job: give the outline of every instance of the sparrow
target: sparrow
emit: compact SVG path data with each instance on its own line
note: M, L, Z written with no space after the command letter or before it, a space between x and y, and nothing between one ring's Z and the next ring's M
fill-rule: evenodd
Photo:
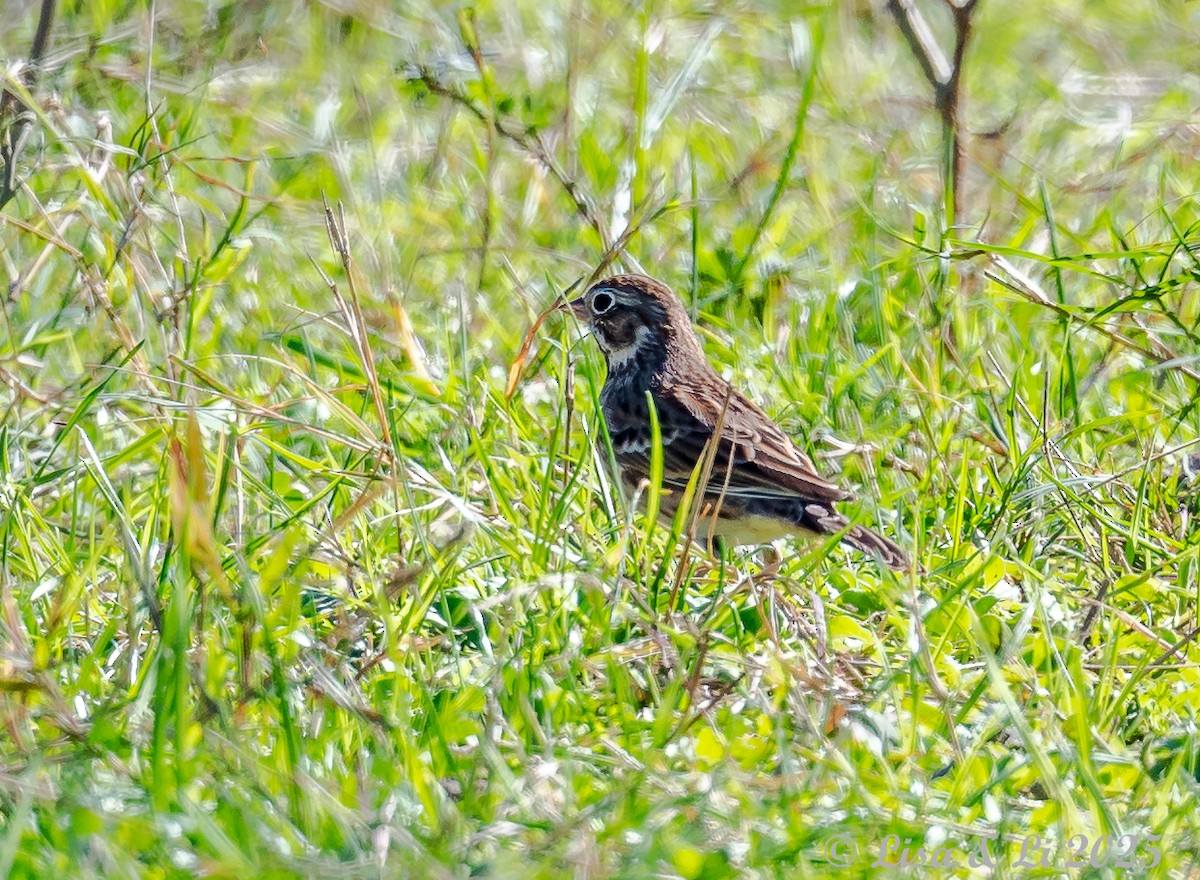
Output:
M707 482L696 490L694 504L699 506L699 527L694 534L732 545L766 543L787 535L840 536L842 542L874 556L895 570L910 569L908 554L893 541L851 521L834 505L853 496L819 474L810 459L763 411L718 374L706 358L684 305L666 284L644 275L615 275L594 284L583 295L560 305L588 328L602 351L608 371L599 397L621 481L630 492L649 480L653 440L650 404L652 400L659 425L663 464L660 517L669 520L678 508L692 473L701 464L701 480L707 470Z

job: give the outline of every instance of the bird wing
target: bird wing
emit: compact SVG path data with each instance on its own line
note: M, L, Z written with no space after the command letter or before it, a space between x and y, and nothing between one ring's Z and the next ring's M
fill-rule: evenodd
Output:
M706 491L710 495L721 494L731 499L787 500L798 499L833 503L851 496L818 474L811 460L762 411L738 392L732 391L726 408L724 396L727 386L722 382L720 398L676 381L670 395L654 395L662 438L665 487L684 489L698 461L703 459L718 423L721 430ZM649 429L636 430L631 423L611 430L616 457L621 467L648 475L651 450Z

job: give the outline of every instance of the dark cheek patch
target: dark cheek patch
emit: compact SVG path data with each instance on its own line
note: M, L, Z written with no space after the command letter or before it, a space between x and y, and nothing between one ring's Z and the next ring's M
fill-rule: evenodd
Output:
M628 315L618 315L598 323L597 329L604 340L607 348L611 351L617 351L632 345L636 339L636 327Z

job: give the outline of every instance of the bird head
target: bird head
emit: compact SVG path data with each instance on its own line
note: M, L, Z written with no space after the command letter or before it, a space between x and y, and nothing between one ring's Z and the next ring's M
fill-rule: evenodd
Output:
M616 275L598 282L576 299L567 302L562 305L591 330L604 355L610 370L619 369L626 364L638 361L661 361L670 350L681 345L697 345L687 312L678 298L665 284L649 277L637 275Z

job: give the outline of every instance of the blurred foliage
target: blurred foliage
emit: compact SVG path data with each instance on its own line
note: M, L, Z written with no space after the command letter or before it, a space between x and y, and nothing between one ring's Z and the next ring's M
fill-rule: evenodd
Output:
M981 2L965 71L963 216L943 218L942 131L917 62L880 2L731 4L274 2L62 4L16 173L23 189L0 212L0 263L6 283L0 365L0 877L773 877L876 876L888 838L962 852L957 877L982 837L1000 836L998 876L1037 876L1019 857L1030 831L1048 841L1046 876L1062 876L1085 842L1083 877L1199 877L1196 444L1200 440L1196 9L1183 2ZM789 547L774 577L751 551L721 561L667 543L610 486L595 401L604 373L596 350L555 317L542 328L515 397L504 397L505 376L535 315L624 238L618 267L642 268L675 286L695 313L708 354L866 502L856 513L916 549L927 573L899 579L829 546ZM6 8L5 85L16 93L41 4L22 0ZM345 222L349 259L330 246L323 198ZM951 39L945 7L920 0L938 40Z

